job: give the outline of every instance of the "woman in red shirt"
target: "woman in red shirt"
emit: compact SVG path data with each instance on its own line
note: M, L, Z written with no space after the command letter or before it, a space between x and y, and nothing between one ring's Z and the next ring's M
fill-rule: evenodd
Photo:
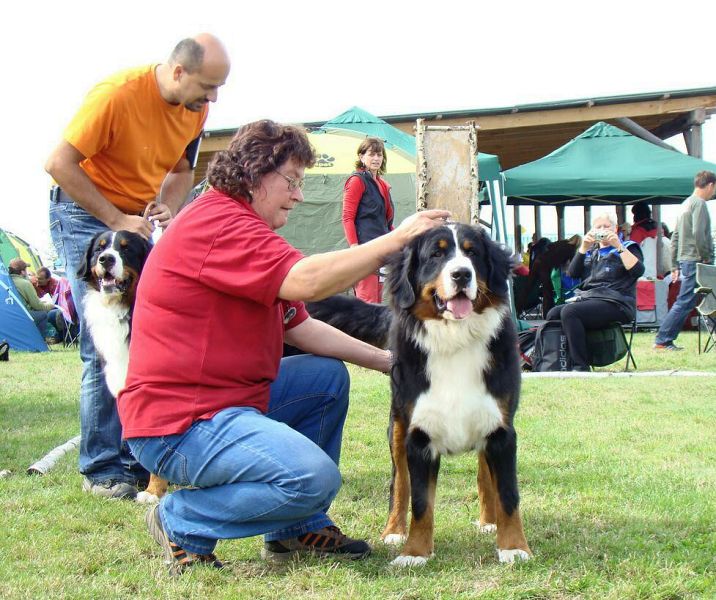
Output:
M342 220L346 239L351 247L370 241L393 230L394 206L390 193L390 185L381 177L386 173L387 159L383 142L379 138L368 137L359 146L357 152L356 170L349 178L344 187L343 212ZM357 297L367 302L381 303L382 299L382 285L379 272L375 271L355 284L355 293Z
M286 560L299 551L361 559L371 551L367 542L346 537L326 514L342 482L338 466L344 422L348 406L349 380L343 360L384 372L390 370L390 353L357 340L308 315L302 301L321 299L343 290L379 268L387 256L449 215L447 211L425 211L406 220L393 232L358 247L305 257L277 233L297 203L302 202L303 172L316 158L303 130L261 120L240 128L227 150L216 154L209 167L208 180L212 187L178 215L151 252L140 279L135 306L126 385L117 398L124 436L137 460L150 471L184 487L167 495L145 517L151 535L162 548L174 574L193 564L222 566L213 553L217 540L266 534L263 555L270 560ZM306 351L306 355L281 358L283 341Z

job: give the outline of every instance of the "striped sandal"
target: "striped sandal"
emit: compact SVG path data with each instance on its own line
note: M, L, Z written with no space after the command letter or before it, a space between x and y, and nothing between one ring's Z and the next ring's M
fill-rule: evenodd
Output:
M221 569L225 566L213 553L205 554L197 554L189 552L173 542L168 537L162 525L159 514L159 505L155 505L148 510L145 517L145 521L150 534L152 537L163 550L165 563L168 567L170 576L179 576L189 568L197 564L210 566L217 569Z

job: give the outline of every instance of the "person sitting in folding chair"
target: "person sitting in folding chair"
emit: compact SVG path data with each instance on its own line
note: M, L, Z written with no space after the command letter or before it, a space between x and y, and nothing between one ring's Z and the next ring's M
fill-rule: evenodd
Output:
M625 324L634 320L636 308L636 281L644 273L643 256L639 245L631 241L623 242L617 234L617 220L609 213L603 213L594 218L592 229L586 233L566 273L572 278L582 278L583 282L573 296L564 304L553 307L547 315L547 320L560 320L567 339L574 371L590 371L586 331L604 328L613 323Z
M68 279L63 277L58 280L56 293L53 299L58 307L56 320L57 322L57 331L61 336L64 346L79 345L79 320L72 296L70 284Z

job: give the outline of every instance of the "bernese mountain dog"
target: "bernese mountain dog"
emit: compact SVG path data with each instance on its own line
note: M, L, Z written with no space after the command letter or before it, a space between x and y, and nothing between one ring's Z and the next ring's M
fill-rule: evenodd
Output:
M104 374L108 389L115 398L124 386L127 374L133 310L138 282L151 247L149 242L136 233L125 231L107 231L97 234L91 241L77 275L84 280L88 288L84 301L84 319L95 346L104 364ZM143 503L155 502L166 493L168 485L166 481L152 474L147 489L138 494L136 500Z
M499 561L507 563L532 556L521 525L516 467L516 435L513 422L519 399L521 375L515 326L511 318L508 285L512 264L511 256L480 228L459 224L447 224L424 233L389 260L390 307L365 303L350 297L335 297L309 305L309 313L363 340L390 347L395 357L391 377L392 401L388 439L393 463L388 522L381 536L385 544L404 544L394 566L422 566L432 555L436 487L441 456L476 451L478 455L479 530L484 533L495 532ZM411 504L412 518L409 530L406 515Z

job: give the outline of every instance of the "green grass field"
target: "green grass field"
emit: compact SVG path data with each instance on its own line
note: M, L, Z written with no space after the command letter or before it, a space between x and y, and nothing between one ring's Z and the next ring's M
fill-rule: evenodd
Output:
M200 567L177 579L169 578L143 523L144 508L131 502L102 500L82 493L76 451L68 455L45 477L25 475L25 469L50 449L78 434L78 387L80 367L76 351L58 350L38 355L13 353L9 363L0 363L0 467L13 473L0 481L0 598L398 598L536 598L655 599L716 598L716 377L656 377L525 380L517 420L522 516L534 560L508 566L497 563L493 537L479 534L473 522L478 518L475 455L451 457L442 460L436 507L436 556L423 568L399 570L388 565L396 551L378 541L387 513L390 462L386 439L389 393L387 377L352 367L352 405L346 427L342 463L344 485L330 513L348 534L369 538L375 551L367 560L347 564L308 558L280 568L267 566L259 558L260 538L220 542L216 553L231 565L221 573ZM650 349L654 334L638 333L634 346L639 372L678 369L716 373L716 352L699 356L694 332L680 335L684 353L658 353Z

